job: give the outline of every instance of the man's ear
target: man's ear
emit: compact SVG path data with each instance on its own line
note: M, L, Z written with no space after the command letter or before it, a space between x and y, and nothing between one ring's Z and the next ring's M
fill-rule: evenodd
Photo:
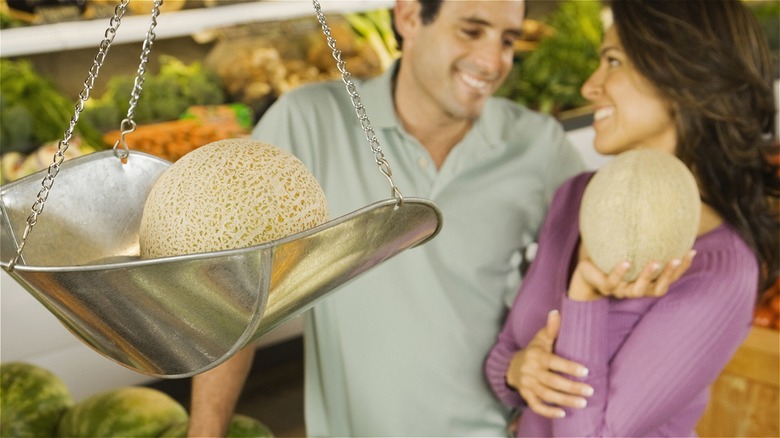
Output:
M394 9L394 17L396 29L402 38L406 40L413 38L415 31L421 24L420 14L421 6L418 0L397 0Z

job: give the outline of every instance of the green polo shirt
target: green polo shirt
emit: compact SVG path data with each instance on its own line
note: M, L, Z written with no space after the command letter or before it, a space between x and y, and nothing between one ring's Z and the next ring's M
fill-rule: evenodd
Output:
M432 241L406 251L341 287L307 313L305 329L305 411L307 434L315 436L504 436L509 412L495 399L484 379L481 366L500 329L507 306L512 303L520 281L518 271L521 248L534 241L554 190L566 179L584 169L579 156L566 139L558 122L503 99L491 99L467 136L454 147L438 171L424 146L404 131L395 113L390 87L397 64L380 77L355 83L402 195L432 199L443 212L443 229ZM388 182L378 169L342 81L305 86L284 95L265 113L252 136L292 151L310 168L322 186L334 218L391 196Z

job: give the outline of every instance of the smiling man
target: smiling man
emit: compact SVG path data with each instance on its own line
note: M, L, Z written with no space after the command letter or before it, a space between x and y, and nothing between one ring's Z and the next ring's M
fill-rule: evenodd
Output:
M518 289L521 250L535 239L552 195L560 183L582 170L581 160L556 121L504 99L491 97L512 68L513 44L520 37L525 8L523 1L398 1L394 9L394 22L403 57L379 77L355 83L396 182L403 195L432 199L444 213L443 229L432 241L401 254L352 281L314 307L305 317L305 412L307 433L311 436L504 436L510 414L492 395L482 375L482 365ZM372 154L342 81L300 87L285 95L264 114L253 136L291 151L309 167L325 191L332 217L337 217L387 197L390 189L370 158ZM226 363L193 379L191 437L223 434L254 353L250 347Z
M513 65L513 43L520 37L525 4L521 1L463 1L445 2L431 22L425 21L420 9L432 7L431 2L423 7L419 2L403 1L397 3L395 14L395 26L403 41L403 57L396 82L395 97L396 110L406 131L420 141L432 155L438 168L449 152L469 131L489 98L505 80Z

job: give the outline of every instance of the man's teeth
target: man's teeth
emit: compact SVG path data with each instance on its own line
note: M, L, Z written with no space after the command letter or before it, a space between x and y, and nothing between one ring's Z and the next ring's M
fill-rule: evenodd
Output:
M594 120L596 121L609 117L614 114L615 110L614 107L604 107L606 108L601 108L595 111L594 114Z
M471 87L478 89L485 89L489 86L489 82L480 80L468 75L462 74L461 75L462 80Z

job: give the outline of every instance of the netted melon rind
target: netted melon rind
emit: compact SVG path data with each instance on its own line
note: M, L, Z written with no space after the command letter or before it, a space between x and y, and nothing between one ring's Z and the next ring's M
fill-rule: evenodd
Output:
M318 182L302 162L291 154L270 144L250 139L232 139L218 141L195 149L174 163L156 182L145 203L140 229L139 243L142 258L152 258L239 248L264 243L309 229L328 221L328 210L325 196Z
M699 227L701 204L697 183L689 169L674 155L651 149L638 149L619 154L597 171L588 184L583 196L579 218L582 241L592 261L604 272L611 272L620 262L627 260L631 262L631 268L623 279L633 281L650 262L657 261L664 264L675 258L683 257L692 247Z

